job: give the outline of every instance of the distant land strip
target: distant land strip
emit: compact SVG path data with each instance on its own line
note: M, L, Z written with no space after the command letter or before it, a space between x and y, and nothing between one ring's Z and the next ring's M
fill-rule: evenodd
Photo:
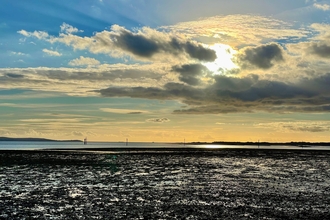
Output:
M41 138L14 138L4 137L0 137L0 141L25 141L42 142L82 142L82 140L56 140Z
M187 143L179 142L175 144L194 145L251 145L270 146L278 145L295 146L305 147L316 146L330 146L330 142L286 142L239 142L221 141L216 141L212 142L185 142Z

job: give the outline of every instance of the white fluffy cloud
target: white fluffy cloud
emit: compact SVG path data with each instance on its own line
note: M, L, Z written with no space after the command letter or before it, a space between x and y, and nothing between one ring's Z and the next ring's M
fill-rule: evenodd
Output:
M61 32L68 34L76 33L79 32L83 32L82 30L78 30L78 28L72 26L66 23L64 23L60 26Z
M306 37L310 33L306 30L293 28L292 24L283 21L268 17L251 15L228 15L226 16L218 16L201 19L197 21L185 22L179 23L175 25L162 27L162 29L180 33L191 38L202 39L211 43L219 42L233 46L249 45L253 44L256 45L262 42L283 39L287 39L291 37L299 38Z
M80 57L70 61L69 64L71 66L95 66L100 65L100 62L97 60L93 58L80 56Z
M330 5L326 4L314 3L313 6L318 9L325 11L326 11L330 10Z
M41 39L46 40L49 36L49 34L47 32L41 31L28 32L24 30L19 30L21 31L16 32L26 37L36 37L37 39Z
M20 52L11 51L10 54L14 55L23 56L28 56L28 54Z
M45 49L41 50L48 55L51 56L62 56L62 54L56 51Z

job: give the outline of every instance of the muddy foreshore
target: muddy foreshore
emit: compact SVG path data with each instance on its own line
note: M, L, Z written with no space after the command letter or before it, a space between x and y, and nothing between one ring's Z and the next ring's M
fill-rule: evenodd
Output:
M172 151L118 151L113 153L73 151L0 151L0 219L139 219L330 219L330 151L296 150L268 150L246 149L200 150L189 151L176 149Z

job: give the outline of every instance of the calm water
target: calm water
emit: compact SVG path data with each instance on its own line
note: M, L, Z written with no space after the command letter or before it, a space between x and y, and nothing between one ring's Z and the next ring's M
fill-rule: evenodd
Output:
M130 142L127 147L125 142L89 142L86 146L81 142L44 142L22 141L0 141L0 150L26 150L49 149L55 149L82 148L86 147L87 148L126 148L124 147L135 148L181 148L183 147L190 148L240 148L257 149L259 146L243 145L190 145L188 144L184 145L180 144L162 143ZM316 146L304 147L304 148L292 146L284 146L260 146L259 148L264 149L305 149L326 150L330 150L330 146Z

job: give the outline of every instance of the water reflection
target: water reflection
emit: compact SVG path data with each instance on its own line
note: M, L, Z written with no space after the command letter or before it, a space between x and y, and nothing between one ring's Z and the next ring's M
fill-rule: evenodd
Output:
M229 148L260 149L300 149L307 150L311 149L316 150L330 150L330 146L314 146L310 145L306 146L279 145L244 145L236 144L238 145L215 144L189 144L163 143L157 143L131 142L128 147L124 142L89 142L86 146L79 142L40 142L8 141L0 141L0 150L27 150L50 149L84 149L88 148L89 150L96 149L100 150L104 149L108 151L112 148L117 148L128 149L133 150L138 148L153 149L179 148L186 149L222 149Z

